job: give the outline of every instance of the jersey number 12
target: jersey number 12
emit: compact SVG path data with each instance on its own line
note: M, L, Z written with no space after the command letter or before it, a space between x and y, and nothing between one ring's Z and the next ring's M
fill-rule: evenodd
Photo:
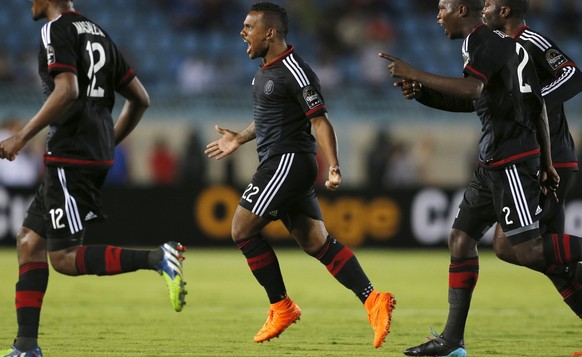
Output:
M97 72L102 69L105 64L106 60L105 51L103 47L100 43L96 42L93 43L89 41L87 43L86 49L89 55L90 62L90 66L87 74L90 81L90 84L87 89L87 97L104 97L104 89L97 86ZM98 61L99 62L95 63L95 58L94 53L98 53Z

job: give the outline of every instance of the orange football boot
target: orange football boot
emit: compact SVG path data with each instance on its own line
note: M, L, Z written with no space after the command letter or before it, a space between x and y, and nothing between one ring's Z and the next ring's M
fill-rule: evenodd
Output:
M373 290L366 300L364 305L368 313L368 318L374 332L374 347L377 348L381 347L390 331L392 312L395 309L396 301L393 295L389 293L381 293L375 290Z
M301 311L298 305L292 301L289 297L285 297L285 299L270 305L268 317L262 328L259 331L254 337L254 342L263 342L279 336L283 332L293 323L299 320L301 315Z

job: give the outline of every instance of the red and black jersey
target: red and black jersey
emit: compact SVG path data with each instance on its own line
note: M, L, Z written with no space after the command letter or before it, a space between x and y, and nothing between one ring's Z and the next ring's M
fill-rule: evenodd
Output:
M326 107L320 91L319 79L313 71L295 52L293 47L289 46L288 50L278 58L271 62L263 65L257 72L253 80L254 114L254 120L256 135L257 150L260 162L272 156L284 153L296 153L303 152L316 153L316 142L311 133L311 119L326 114Z
M475 110L481 121L483 133L480 140L480 160L486 167L502 167L533 156L538 156L540 151L535 132L534 121L541 114L542 102L540 85L534 66L526 50L520 45L500 31L493 31L483 24L476 27L463 43L464 75L473 77L483 81L485 85L480 97L474 101Z
M550 39L532 30L528 27L522 27L514 38L528 51L535 66L542 88L542 95L547 107L551 139L552 159L555 168L577 170L578 166L574 141L570 133L564 110L563 103L582 91L582 74L573 61Z
M129 83L135 75L120 53L112 40L98 25L76 12L64 12L61 16L43 26L41 32L41 42L39 54L39 70L45 98L49 96L54 89L54 77L63 72L70 72L76 74L79 90L79 97L64 114L51 124L47 138L45 159L46 165L95 167L112 166L114 156L114 125L111 112L115 101L115 91Z

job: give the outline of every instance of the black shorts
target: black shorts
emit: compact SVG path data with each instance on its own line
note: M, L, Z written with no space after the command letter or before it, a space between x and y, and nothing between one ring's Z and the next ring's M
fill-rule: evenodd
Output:
M314 188L314 183L316 179L318 168L314 153L287 153L269 158L260 164L250 183L246 188L240 200L239 204L256 215L270 220L287 219L298 214L302 214L314 219L323 220L321 212Z
M44 178L27 212L23 225L43 237L47 238L49 251L54 251L82 244L82 240L87 223L100 221L104 220L101 204L101 188L106 177L108 169L91 169L47 166Z
M453 228L461 230L476 240L480 240L485 232L496 222L500 224L505 234L512 244L517 244L539 236L539 228L538 215L542 212L539 205L540 187L538 179L539 165L539 158L526 160L500 169L486 169L481 166L477 168L469 185L465 191L463 199L459 207L459 212L453 224Z

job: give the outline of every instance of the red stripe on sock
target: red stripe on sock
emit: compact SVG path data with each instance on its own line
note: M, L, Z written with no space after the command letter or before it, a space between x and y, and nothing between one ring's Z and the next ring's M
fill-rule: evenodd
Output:
M319 253L315 258L319 260L321 260L324 255L325 255L329 248L329 247L333 240L328 238L324 244L324 245Z
M478 272L449 272L449 287L456 289L468 289L472 291L476 285L478 277Z
M37 269L48 269L48 263L46 262L29 262L31 263L26 263L20 266L19 269L19 275L22 275L29 271Z
M87 271L85 263L85 253L86 247L82 246L77 249L76 254L76 265L77 269L80 274L87 274Z
M565 258L565 262L569 262L572 260L571 251L571 239L570 235L566 234L563 234L563 243Z
M111 246L107 246L105 253L105 266L107 274L116 274L122 272L121 261L121 257L120 257L122 250L121 248Z
M555 262L559 264L562 264L562 260L560 252L559 235L557 234L552 234L551 237L554 249L554 254Z
M477 266L479 265L479 261L476 259L472 259L474 260L469 260L461 262L455 263L450 263L450 269L456 269L462 267L473 266Z
M266 266L271 264L276 261L276 257L274 253L270 251L262 254L258 256L251 258L247 258L247 262L249 266L252 271L263 268Z
M559 291L560 294L563 298L565 300L569 298L575 293L581 289L582 289L582 284L574 283L567 288Z
M16 291L16 297L15 301L16 309L24 308L28 307L39 308L42 306L43 299L45 293L40 291Z
M243 248L255 240L256 238L252 238L245 239L238 241L235 242L236 247L242 250Z
M330 264L326 266L329 272L334 276L340 271L350 258L354 255L352 251L347 247L342 247L344 248L337 253L334 257Z

